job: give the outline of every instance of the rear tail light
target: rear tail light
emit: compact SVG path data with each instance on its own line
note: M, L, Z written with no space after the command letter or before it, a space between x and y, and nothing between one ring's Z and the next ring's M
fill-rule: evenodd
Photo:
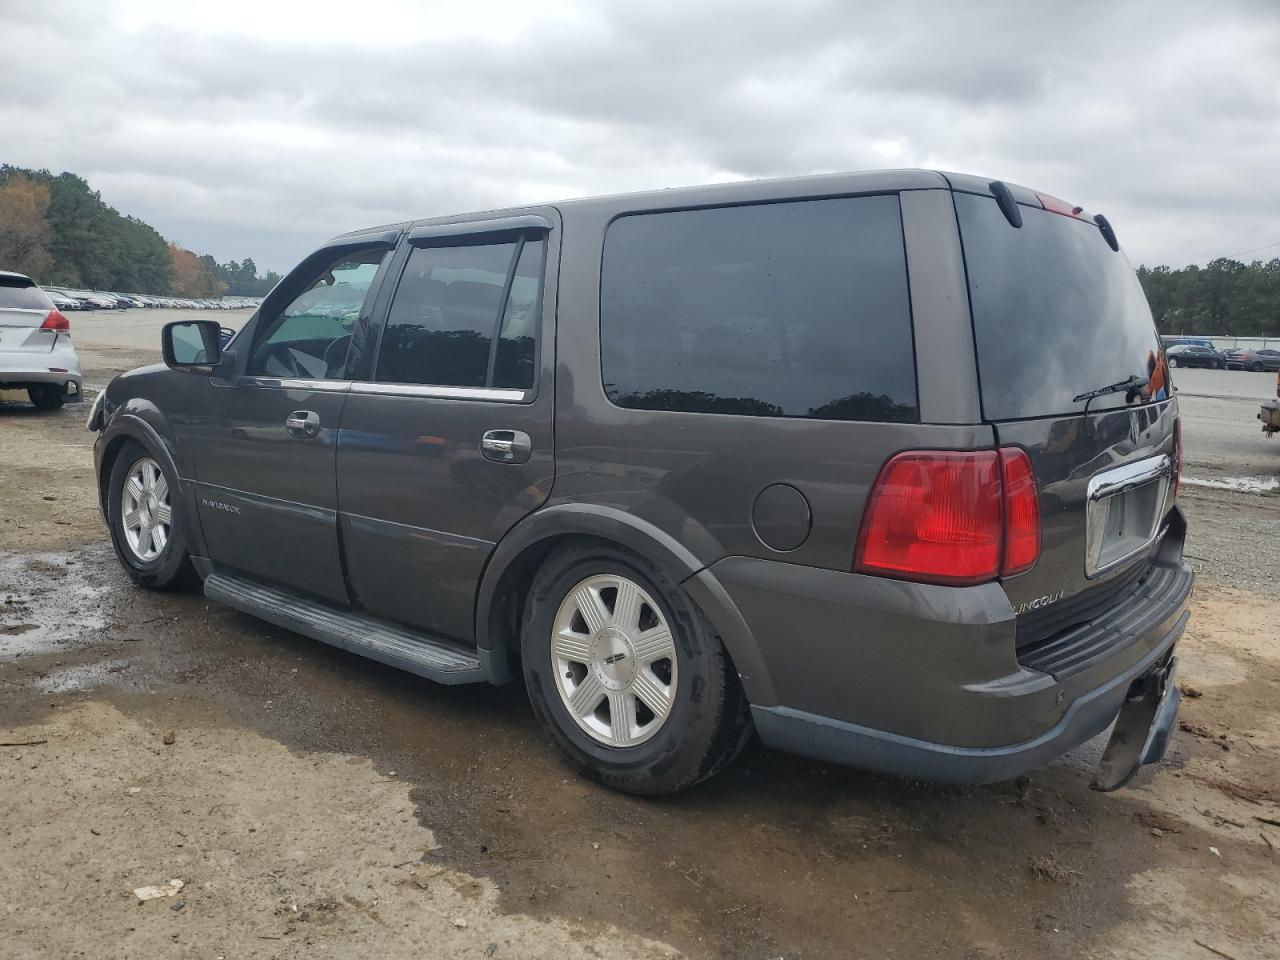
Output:
M1173 486L1173 497L1175 500L1178 495L1183 464L1182 431L1180 417L1176 417L1174 425L1174 438L1175 456Z
M1038 493L1031 461L1025 451L1015 446L999 450L1001 469L1004 515L1004 547L1001 568L1001 576L1012 576L1028 571L1037 561L1041 546L1040 537L1041 531Z
M1036 563L1040 548L1039 506L1033 471L1027 453L1016 447L997 451L947 452L909 452L896 455L883 467L869 498L855 552L854 567L857 572L923 582L966 586L1024 572Z
M54 331L58 332L69 333L70 329L70 324L68 319L60 312L56 308L52 308L41 325L41 329Z

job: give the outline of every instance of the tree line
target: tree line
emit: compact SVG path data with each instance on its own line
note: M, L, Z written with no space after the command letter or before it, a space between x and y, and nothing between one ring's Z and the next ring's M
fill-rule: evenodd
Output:
M1280 258L1247 263L1220 257L1203 266L1193 265L1178 269L1163 266L1138 268L1138 275L1161 333L1251 337L1280 335Z
M264 295L281 278L271 270L261 277L252 259L218 263L211 255L199 255L163 238L152 226L137 218L123 215L105 203L83 178L68 172L57 174L0 164L0 269L25 273L47 285L195 298Z

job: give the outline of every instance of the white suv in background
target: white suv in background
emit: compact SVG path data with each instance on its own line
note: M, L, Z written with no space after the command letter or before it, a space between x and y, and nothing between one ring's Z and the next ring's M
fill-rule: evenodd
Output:
M26 389L33 404L43 409L58 408L65 402L82 400L82 382L78 359L70 338L70 324L46 293L28 277L17 273L0 271L0 390Z

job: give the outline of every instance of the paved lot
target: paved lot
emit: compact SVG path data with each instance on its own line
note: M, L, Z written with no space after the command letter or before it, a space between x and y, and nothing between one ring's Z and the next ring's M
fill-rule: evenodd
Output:
M1179 369L1172 372L1178 391L1186 441L1188 477L1219 481L1228 478L1280 477L1280 436L1267 440L1256 417L1262 399L1276 398L1276 373L1191 369Z
M167 323L180 319L203 320L215 320L223 326L238 330L252 314L251 310L210 311L158 309L134 309L122 311L90 311L70 314L73 336L78 346L92 350L101 348L159 352L160 330Z
M1280 497L1191 488L1184 497L1201 579L1182 653L1185 683L1203 695L1187 699L1168 762L1112 796L1086 789L1096 742L1020 782L970 789L905 783L753 749L724 775L680 797L649 803L610 793L576 779L539 737L520 688L440 688L207 603L198 593L158 595L132 589L117 568L97 514L82 407L44 414L23 403L0 403L0 884L5 890L0 957L456 957L995 958L1272 958L1280 954L1280 828L1261 820L1280 821L1280 598L1271 582L1280 567ZM1189 465L1228 474L1264 469L1274 449L1219 409L1192 395L1189 370L1181 373ZM154 359L159 313L72 318L91 387L129 365ZM138 903L131 889L179 878L186 884L176 897ZM1209 379L1204 392L1230 390L1231 380Z
M1272 372L1257 372L1234 370L1213 370L1197 368L1180 368L1171 372L1179 394L1200 397L1220 397L1234 399L1249 399L1275 397L1277 373Z

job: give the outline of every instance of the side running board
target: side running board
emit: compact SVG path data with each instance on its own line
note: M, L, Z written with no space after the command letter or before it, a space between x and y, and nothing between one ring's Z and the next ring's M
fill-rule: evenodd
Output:
M334 609L322 603L234 575L215 573L204 579L204 591L207 597L282 627L331 645L444 684L484 682L502 683L508 679L505 669L499 676L487 660L483 662L476 653L364 614Z

